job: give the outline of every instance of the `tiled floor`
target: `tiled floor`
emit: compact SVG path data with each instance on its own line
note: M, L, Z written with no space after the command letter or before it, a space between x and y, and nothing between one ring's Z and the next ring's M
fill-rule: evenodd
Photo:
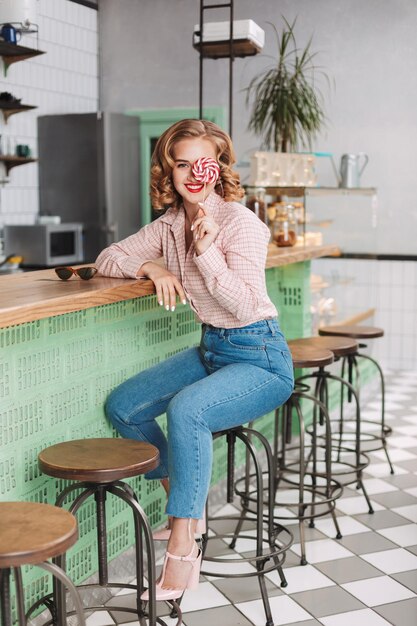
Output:
M391 476L382 450L370 455L372 460L364 475L366 486L375 510L373 516L368 513L364 498L353 486L344 490L343 497L338 501L337 512L343 538L336 541L332 521L327 518L317 520L315 529L306 528L308 566L299 566L299 544L295 543L288 553L285 568L288 585L285 589L280 588L278 575L274 572L268 575L268 590L275 626L290 624L336 626L417 626L417 372L389 372L387 376L387 421L394 431L389 440L390 454L395 467L395 474ZM187 592L182 603L183 623L187 626L264 626L265 619L256 578L227 579L219 577L203 579L197 591ZM88 626L128 623L132 626L138 623L133 615L113 613L109 605L109 612L97 612L87 619ZM213 535L209 545L212 551L218 553L231 552L224 543ZM160 603L159 612L168 626L174 626L177 620L169 619L167 605ZM371 419L377 415L378 403L372 402L366 406L366 417ZM125 594L122 602L134 603L134 597ZM247 550L249 546L242 544L238 549Z

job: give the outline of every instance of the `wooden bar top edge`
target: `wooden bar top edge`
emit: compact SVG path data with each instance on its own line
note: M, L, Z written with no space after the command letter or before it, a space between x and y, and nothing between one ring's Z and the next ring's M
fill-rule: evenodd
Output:
M154 294L154 284L149 280L124 279L95 276L90 282L73 277L67 281L60 280L52 269L41 270L0 276L0 328L6 327L82 310L111 303ZM339 247L330 245L288 248L279 248L273 244L269 244L266 266L267 269L291 264L325 256L340 256Z
M340 256L341 252L339 247L335 245L311 246L297 246L290 248L281 248L271 243L268 246L268 253L266 263L266 269L277 267L327 256Z

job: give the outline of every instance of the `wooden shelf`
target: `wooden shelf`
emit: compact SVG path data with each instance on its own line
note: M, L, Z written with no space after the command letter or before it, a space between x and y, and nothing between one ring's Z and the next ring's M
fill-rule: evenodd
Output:
M277 195L285 195L291 197L302 197L305 195L312 196L337 195L374 195L377 190L373 187L346 188L338 187L329 187L303 186L289 187L279 186L257 185L244 184L245 190L257 189L259 188L264 189L268 193L273 193Z
M2 112L5 123L7 123L8 118L12 115L18 113L23 112L37 108L36 106L19 104L15 102L11 102L9 103L0 101L0 109Z
M230 47L229 40L223 40L225 41L205 42L202 46L202 54L203 58L209 58L213 59L228 58L230 57ZM234 57L241 57L253 56L259 53L262 49L258 47L255 43L247 39L234 39L232 48ZM200 46L199 37L194 37L193 42L193 47L200 52Z
M5 163L6 169L6 175L8 175L11 169L16 166L34 162L38 161L36 159L27 157L20 157L12 155L0 155L0 162Z
M15 44L11 44L4 41L0 41L0 55L3 59L5 69L5 73L9 66L14 63L20 61L28 59L32 57L40 55L45 53L44 51L38 50Z

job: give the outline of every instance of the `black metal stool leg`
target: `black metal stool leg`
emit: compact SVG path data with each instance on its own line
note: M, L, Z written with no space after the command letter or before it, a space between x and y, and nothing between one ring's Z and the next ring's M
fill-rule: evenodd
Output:
M10 593L10 568L5 568L0 571L0 595L1 617L1 622L2 626L11 626L12 624L11 616Z
M108 491L126 502L130 507L133 514L135 530L135 545L136 555L137 581L137 606L139 618L143 618L145 614L144 609L144 603L140 598L143 591L143 578L142 547L143 543L142 538L142 532L145 539L148 572L147 573L149 593L149 608L148 613L150 626L156 625L156 611L155 588L156 579L155 568L155 557L153 543L152 531L147 517L135 496L134 496L124 489L120 489L119 486L109 486Z
M74 605L76 614L79 622L79 626L85 626L85 622L84 609L77 591L76 587L62 569L55 564L47 562L43 562L38 564L38 566L47 571L51 573L54 577L58 578L63 585L67 588L72 598ZM65 621L63 624L67 623ZM61 623L58 624L61 626Z
M332 475L331 462L332 464L331 454L325 458L326 472L326 497L330 499L332 494L332 485L331 483ZM336 539L342 539L342 534L337 519L335 511L335 501L332 506L330 511L336 531ZM332 450L331 432L329 427L328 431L326 428L326 438L325 442L326 450Z
M358 357L362 359L366 359L372 362L375 366L379 374L381 387L381 440L382 444L390 469L390 473L394 475L394 469L388 453L386 438L388 434L392 433L392 429L386 426L385 421L385 382L384 375L382 369L377 361L368 355L358 353ZM362 347L362 344L359 346Z
M312 494L311 515L309 525L310 529L315 527L315 502L317 486L317 421L323 426L323 416L320 412L320 408L314 403L313 410L313 421L311 435L311 452L309 456L308 462L312 464L311 480L312 490ZM317 377L314 395L316 397L327 407L327 391L323 381L322 377Z
M227 444L227 502L232 503L234 499L234 481L235 472L234 468L235 464L235 451L236 435L235 431L231 430L226 434ZM245 515L241 515L236 525L232 539L229 545L231 549L235 549L236 542L241 531L245 517ZM248 466L250 469L250 458L247 447L245 451L246 456L245 471L245 486L248 482ZM246 513L246 502L243 502L243 513Z
M267 506L267 512L266 519L268 531L269 544L271 557L274 562L281 581L281 587L286 587L288 584L282 566L282 561L276 553L274 521L274 507L275 481L277 466L276 460L277 454L273 455L269 442L263 434L253 428L253 422L249 422L248 427L241 427L241 432L246 433L249 442L253 436L259 440L265 453L267 468L266 472L267 476L266 502ZM246 459L245 466L244 487L243 492L239 492L242 508L245 513L249 513L250 498L246 495L250 493L251 467L251 459L249 447L245 445L245 451ZM242 515L235 530L233 540L229 547L234 548L236 540L242 528L245 517ZM275 432L277 432L278 426L277 410L275 413ZM231 475L228 467L228 477ZM231 469L234 477L234 468ZM263 491L265 494L265 487Z
M359 379L360 375L358 363L358 360L365 359L371 362L377 370L380 379L381 397L381 408L380 433L379 437L374 438L381 441L381 445L376 447L370 448L369 452L383 448L390 470L390 474L394 474L394 469L389 454L387 446L387 437L392 433L392 429L385 424L385 384L384 375L382 369L377 361L368 355L359 352L354 355L350 355L343 358L341 376L344 377L345 364L349 363L348 374L348 381L353 385L353 372L355 373L356 383L356 389L359 395ZM359 344L359 348L367 348L366 344Z
M216 518L218 520L232 520L238 522L232 532L234 541L238 538L256 540L256 554L239 560L239 564L247 562L255 566L255 572L237 574L222 572L222 578L240 578L257 576L265 613L266 626L273 626L272 614L266 587L265 574L278 570L283 586L287 584L282 568L285 557L285 551L291 546L293 539L291 533L286 529L275 522L273 518L274 490L274 477L271 470L274 466L271 448L267 439L257 429L241 427L213 434L214 438L227 435L229 448L228 452L229 466L228 489L228 502L234 494L239 496L243 505L240 516ZM234 483L234 468L232 464L236 439L240 440L245 445L247 462L244 476ZM266 453L268 469L268 481L264 491L263 476L258 453L252 440L256 438L262 445ZM214 557L206 556L204 560L204 568L201 573L208 576L219 574L205 570L206 563L210 562L236 565L236 559L232 558ZM245 534L242 530L242 525L245 520L255 522L256 528L255 534ZM281 540L280 533L285 533L290 539L287 544ZM267 510L264 514L264 496L265 492L267 497ZM227 533L221 537L225 540L232 533ZM240 492L237 486L242 481L243 487ZM252 477L254 479L253 492L251 482ZM264 528L267 529L267 538L264 534Z
M305 463L305 435L304 420L298 397L294 405L297 415L300 428L300 441L299 445L300 453L299 482L299 500L298 504L299 526L301 554L300 565L306 565L307 563L305 548L305 543L304 520L306 508L304 500L305 470L306 472Z
M70 485L63 490L56 500L56 506L62 507L67 497L73 492L82 489L82 491L74 500L68 510L75 515L78 510L89 497L94 494L94 489L89 485L82 483ZM53 577L53 603L55 607L56 621L58 625L62 624L66 625L66 604L65 587L61 583L58 577ZM52 562L59 567L62 571L66 571L66 555L64 554L53 559Z
M358 487L361 488L368 506L369 514L374 512L367 492L362 480L362 471L369 463L369 458L361 450L361 426L360 403L358 394L353 384L341 377L324 370L320 370L301 377L296 381L305 384L306 380L312 379L323 378L326 386L328 385L328 381L333 380L339 383L343 388L346 387L348 393L355 402L355 439L353 449L345 446L340 446L340 442L337 444L338 458L337 462L341 464L350 465L341 459L341 454L343 451L351 453L355 455L355 464L352 468L351 472L333 472L337 478L343 475L355 472ZM352 484L351 480L344 484ZM343 421L339 428L343 428ZM311 428L307 431L311 434Z
M96 512L96 528L97 536L98 558L98 565L99 583L102 587L108 583L108 567L107 544L106 512L105 504L106 502L106 489L104 486L100 486L95 490Z
M275 491L275 506L284 507L288 512L275 512L275 519L288 520L297 520L299 525L300 565L307 565L305 534L305 522L309 519L311 527L314 519L330 513L335 524L336 532L340 537L340 531L334 514L335 502L342 492L342 486L331 474L331 439L330 418L326 407L327 393L323 381L319 380L316 385L316 395L305 393L311 389L308 385L297 382L295 390L282 409L284 417L282 427L283 450L277 467L284 488L297 491L297 501L291 498L280 500L280 490ZM306 402L312 403L313 408L311 429L312 439L310 445L306 446L305 435L308 430L305 425L304 406ZM299 432L298 439L295 445L291 447L293 418L297 420ZM315 433L319 425L324 426L326 437L324 443L319 443L319 436ZM324 455L324 468L319 467L323 464L320 449ZM323 403L315 396L322 397ZM311 500L307 497L311 493Z
M279 557L275 553L274 508L275 481L274 476L275 466L271 448L269 443L265 436L258 431L252 428L252 423L249 423L248 428L242 427L241 432L246 433L250 442L252 436L256 437L262 445L265 453L267 466L267 488L266 492L267 514L267 522L268 534L271 557L275 564L281 581L281 587L285 587L288 585ZM249 493L250 485L250 473L246 465L245 478L245 493ZM262 506L264 505L262 491L264 494L266 489L262 488L260 494ZM250 451L246 446L246 451L250 460ZM258 529L258 536L262 537L262 530ZM263 554L261 540L260 545L260 554ZM261 485L262 483L262 470L261 473ZM257 500L257 510L259 504Z
M24 602L24 595L22 579L21 571L20 567L13 568L15 584L17 610L19 623L19 626L26 626L26 620Z
M257 558L263 556L263 481L262 472L257 457L256 451L246 431L246 436L243 435L244 428L236 434L244 443L250 454L254 465L257 498L256 507L256 536L257 540L256 553ZM266 559L265 561L257 560L256 564L258 572L258 578L266 619L266 626L273 626L273 622L271 610L263 572Z
M275 479L276 465L269 442L259 432L258 435L264 443L264 448L266 456L267 466L268 488L267 494L268 516L267 522L268 526L268 534L271 552L274 552L275 533L274 530L274 512L275 490ZM285 588L288 584L281 564L280 564L278 556L274 556L273 559L277 567L277 569L281 582L281 587Z

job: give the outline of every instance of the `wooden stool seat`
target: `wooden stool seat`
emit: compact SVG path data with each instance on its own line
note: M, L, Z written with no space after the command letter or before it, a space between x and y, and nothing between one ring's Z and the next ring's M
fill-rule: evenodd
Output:
M299 340L289 340L288 345L291 352L294 368L324 367L330 364L334 361L334 355L330 350L312 345L302 345L295 343Z
M157 448L148 443L129 439L109 438L98 438L96 439L86 439L64 442L48 447L39 454L38 458L41 471L48 475L59 478L97 483L108 483L143 474L152 470L159 465L159 452Z
M336 325L332 326L327 326L319 328L319 335L324 336L331 336L350 337L356 339L369 339L381 337L384 335L383 329L377 327L353 325L345 326L339 326Z
M48 560L52 558L61 559L69 548L75 544L78 538L78 530L76 518L69 511L48 504L31 502L0 502L0 621L2 626L11 626L15 623L12 619L11 580L12 572L14 579L14 601L18 626L27 626L30 614L43 603L40 599L27 611L25 607L23 576L21 566L30 565L36 566L51 574L54 581L60 581L70 594L78 621L79 626L85 626L85 620L83 606L76 588L63 569ZM52 618L47 624L64 622L55 622L51 604L44 603L51 612Z
M76 518L66 510L47 504L28 502L0 502L0 569L15 567L28 564L37 564L48 559L62 554L77 542L78 535Z
M358 350L358 342L354 339L350 337L340 336L321 336L317 337L302 338L291 341L294 346L312 346L318 348L324 348L329 350L333 353L335 357L341 357L356 354Z

